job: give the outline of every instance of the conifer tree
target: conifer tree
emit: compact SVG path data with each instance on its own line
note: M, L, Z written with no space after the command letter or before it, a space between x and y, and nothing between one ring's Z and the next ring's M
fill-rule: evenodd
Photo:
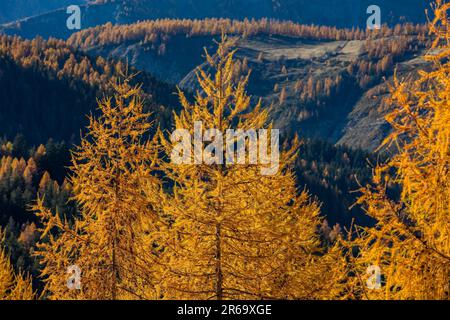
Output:
M359 297L370 299L450 299L450 257L450 80L450 36L448 12L450 5L438 1L435 10L435 17L430 23L430 33L435 39L430 52L425 58L434 64L432 71L421 71L419 79L413 82L396 80L392 90L392 100L398 107L386 117L393 127L393 133L384 141L384 146L389 145L396 149L396 154L386 163L376 167L374 177L374 185L361 188L363 194L359 202L365 205L368 215L376 219L376 227L358 230L358 237L352 247L356 246L358 254L352 261L359 280ZM376 273L366 271L371 265L379 268L379 286L373 290L367 289L365 281L375 281ZM392 200L387 191L388 186L393 183L399 184L402 190L399 201Z
M31 278L25 276L21 273L15 273L12 266L8 256L6 252L3 247L0 247L0 300L33 300L35 297L32 287ZM4 236L0 229L0 244L2 244Z
M151 125L148 119L149 115L143 112L143 104L139 87L130 85L128 78L122 83L114 85L115 95L98 102L101 115L97 118L91 116L87 135L82 140L81 144L73 153L71 182L74 194L73 200L79 205L79 215L72 220L52 212L44 207L42 198L34 207L43 224L41 231L44 239L39 245L38 255L43 265L42 273L46 286L46 291L52 299L151 299L158 298L152 272L153 265L152 260L155 255L152 237L157 225L158 216L154 208L160 192L159 179L152 174L158 162L158 148L154 140L146 138ZM76 286L68 286L67 281L77 280L70 276L80 276ZM142 192L144 185L147 191L147 196Z
M165 299L267 299L276 298L299 299L329 298L337 295L339 288L335 285L343 273L330 271L335 268L337 252L325 254L320 247L316 231L321 222L318 203L310 198L307 192L298 192L292 167L298 143L296 138L291 148L287 148L281 153L279 170L273 175L263 175L261 171L262 165L248 162L244 164L194 164L196 156L187 154L191 164L177 164L168 160L164 166L165 173L174 183L172 195L163 201L163 212L174 220L165 242L164 266L160 275ZM180 90L179 95L183 108L180 114L175 114L175 129L185 129L194 135L194 122L202 121L204 135L207 129L216 129L225 134L227 129L272 129L267 108L262 108L261 103L251 108L251 100L245 91L249 75L238 79L233 76L235 51L231 50L225 36L213 57L206 52L207 62L215 74L211 75L199 68L197 76L200 87L194 103L190 103ZM162 144L167 155L171 155L176 143L162 135ZM216 150L216 157L227 157L226 152ZM247 139L247 151L250 143ZM192 151L194 146L190 140Z

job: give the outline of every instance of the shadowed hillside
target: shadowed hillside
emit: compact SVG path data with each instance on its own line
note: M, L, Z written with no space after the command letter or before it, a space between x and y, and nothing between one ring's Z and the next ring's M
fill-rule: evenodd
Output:
M39 38L32 41L24 41L16 37L0 36L0 118L1 136L11 139L18 133L23 134L28 141L34 144L46 142L49 138L74 142L79 140L80 130L84 130L87 123L87 114L96 113L96 100L109 92L111 85L124 75L127 69L125 63L99 58L92 58L66 45L63 41L55 40L45 41ZM178 104L176 98L173 94L176 90L173 86L158 81L150 75L141 71L134 79L137 83L142 83L142 87L146 94L147 110L153 111L161 123L167 121L173 109ZM137 72L131 67L129 73Z
M82 29L104 24L108 22L115 24L126 24L149 19L159 19L163 18L182 19L227 18L240 20L265 18L283 20L289 20L299 23L305 24L326 25L340 28L347 27L358 27L365 28L368 16L366 12L368 6L374 3L368 0L277 0L177 0L99 0L95 2L81 6L82 12ZM9 24L3 28L3 32L10 34L16 34L26 38L34 38L37 34L45 38L52 37L67 39L74 31L66 29L66 21L68 16L65 8ZM382 23L390 25L407 22L421 23L426 21L424 11L428 6L428 2L423 0L384 0L376 2L382 9Z
M0 3L0 24L14 21L20 19L41 14L71 5L85 4L88 0L2 0Z
M314 27L265 19L243 22L220 19L195 20L168 20L150 21L128 25L116 25L108 24L79 32L68 39L68 43L94 56L99 56L127 61L135 67L145 70L160 79L175 84L188 91L197 90L195 69L201 64L205 46L210 52L215 49L214 39L218 38L222 31L235 36L234 43L239 61L236 73L245 73L252 70L248 91L256 98L262 98L265 106L273 105L275 125L290 137L295 131L310 138L324 139L333 144L343 144L374 151L389 131L384 117L391 107L382 101L388 91L383 80L392 76L397 66L401 75L405 75L426 62L420 60L428 41L425 34L424 26L408 24L384 29L374 33L353 29L342 29L323 27Z

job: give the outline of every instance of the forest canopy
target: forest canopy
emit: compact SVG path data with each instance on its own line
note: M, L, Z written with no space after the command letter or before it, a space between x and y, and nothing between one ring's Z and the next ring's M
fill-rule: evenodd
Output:
M32 41L0 35L0 93L2 97L0 119L5 138L0 139L0 300L11 300L337 300L450 300L450 31L449 4L438 0L428 26L408 24L372 32L301 25L264 19L239 21L223 19L146 21L132 25L103 25L74 34L68 41L36 38ZM215 138L228 130L270 133L264 139L234 137L230 144L259 151L258 160L277 130L272 117L273 107L247 93L252 73L244 61L237 60L234 36L247 37L261 33L324 41L339 40L364 40L365 59L349 62L343 76L297 82L296 89L304 104L324 96L330 101L345 94L348 82L361 89L385 76L393 76L385 84L389 98L383 102L391 107L385 118L391 129L375 154L302 138L299 134L286 135L278 147L277 170L266 176L262 163L243 156L243 162L208 162L206 158L227 157L228 150L214 146ZM164 83L122 61L89 56L80 50L88 47L138 41L162 45L173 36L221 35L213 53L205 49L204 64L195 69L196 90L191 93ZM395 64L405 54L417 54L424 48L426 64L413 77L401 78L395 70ZM171 157L180 144L173 132L196 133L199 121L201 134L211 139L187 140L187 162L177 163ZM286 96L286 88L276 87L282 101ZM23 133L11 138L19 122ZM360 216L340 217L339 210ZM80 138L71 138L75 129L80 131ZM286 65L279 72L287 75ZM24 114L31 120L21 122Z

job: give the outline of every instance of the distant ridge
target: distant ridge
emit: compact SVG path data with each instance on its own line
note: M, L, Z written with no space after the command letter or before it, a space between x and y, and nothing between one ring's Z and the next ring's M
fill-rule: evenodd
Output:
M268 18L282 20L290 20L298 23L333 26L340 28L364 27L368 16L366 12L367 7L372 4L371 0L270 0L126 0L99 0L81 5L82 17L82 30L109 22L116 24L127 24L139 21L164 18L181 19L201 19L210 17L235 19L242 20L246 18L251 19ZM66 10L63 8L9 24L0 29L4 33L18 35L28 39L39 35L45 38L53 37L67 39L74 31L68 30L65 26L67 15ZM378 4L382 11L382 22L391 25L406 22L421 23L426 21L425 11L429 6L428 1L420 0L378 0ZM62 1L60 7L68 1ZM71 4L78 2L70 0Z
M89 0L0 0L0 24L11 22L25 18L34 16L38 15L73 4L76 5L85 3Z

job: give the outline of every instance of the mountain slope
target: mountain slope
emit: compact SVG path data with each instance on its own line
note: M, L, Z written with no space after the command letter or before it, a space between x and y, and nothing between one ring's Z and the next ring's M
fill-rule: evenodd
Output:
M24 18L41 14L71 5L85 4L88 0L2 0L0 3L0 24L6 23Z
M195 69L203 62L204 46L212 53L215 48L214 40L218 40L222 29L235 37L236 56L241 61L238 72L252 72L248 89L255 99L261 98L265 106L273 105L275 125L288 136L297 132L306 137L325 140L334 144L345 144L352 147L374 150L387 133L386 123L382 117L390 108L382 103L384 78L390 78L397 64L412 67L400 68L399 75L413 72L420 64L410 63L422 54L427 42L423 27L408 25L393 29L385 29L375 37L369 33L329 28L307 27L299 25L270 22L264 20L245 23L209 19L198 21L182 20L166 20L119 26L107 25L83 31L72 36L67 42L91 55L122 60L150 73L162 80L177 84L187 91L197 91Z
M87 123L87 115L91 113L96 114L97 99L108 93L110 89L110 84L117 81L126 68L124 64L120 62L92 58L68 46L62 41L52 40L47 42L40 39L29 41L23 41L14 37L0 36L0 136L11 139L19 133L24 135L27 141L33 144L45 143L50 137L58 141L64 140L76 142ZM136 83L141 83L146 95L147 109L154 112L158 120L162 125L168 121L172 111L178 104L176 97L172 94L176 89L172 86L161 82L144 72L140 72L135 78ZM129 73L136 72L131 67Z
M14 37L0 36L0 119L1 137L15 138L13 145L0 138L0 156L13 154L19 158L28 155L28 148L25 144L24 139L29 142L30 146L44 143L51 138L57 141L66 140L67 144L48 143L46 154L48 158L40 169L50 171L51 177L62 182L67 170L69 155L67 149L79 138L79 134L87 124L86 114L95 113L96 99L109 89L105 85L117 78L121 64L113 60L107 61L100 58L93 58L68 46L64 42L56 40L46 41L39 39L32 41L24 41ZM308 189L324 203L322 212L331 224L337 223L348 225L357 215L358 209L348 212L348 205L354 202L354 195L348 192L356 188L352 173L356 172L360 181L366 182L370 175L370 169L364 159L372 156L359 150L354 151L344 147L336 147L323 142L306 141L301 148L297 165L300 185L306 185ZM177 97L173 94L175 87L160 82L142 71L134 81L142 83L144 91L149 94L147 98L148 108L155 113L157 124L163 128L169 129L171 125L169 113L177 107ZM12 214L16 221L26 222L28 218L27 203L13 196L17 191L13 185L6 184L0 191L4 202L0 203L0 223L9 221ZM210 43L211 39L206 37L204 41ZM361 219L363 224L368 222Z
M389 89L386 83L382 82L362 94L358 101L354 105L351 111L346 118L345 125L342 130L342 134L337 142L338 145L350 145L354 148L360 148L374 150L379 146L390 131L390 125L385 121L384 117L391 111L391 106L385 101L389 94ZM419 55L413 56L401 62L397 65L397 74L400 79L409 76L413 76L417 74L416 70L426 69L431 65L427 62ZM392 76L387 79L387 83L392 83L393 78Z
M384 100L388 95L388 89L384 77L390 82L395 67L400 78L414 73L427 65L420 57L423 52L419 47L393 58L392 63L377 75L375 70L383 64L383 59L368 60L365 41L358 40L348 41L305 41L286 38L270 37L260 37L238 41L237 56L252 73L248 89L255 97L263 100L264 105L274 107L275 126L289 136L296 132L305 137L325 140L333 144L345 145L355 149L375 150L391 130L384 118L393 108ZM194 69L179 82L179 86L187 90L194 90L198 89L195 85L196 74ZM364 66L363 61L367 61L368 65L378 66L361 73ZM417 46L416 40L411 40L411 46Z
M368 16L366 12L368 6L374 3L368 0L256 0L114 0L101 0L94 3L82 5L82 28L84 29L110 22L114 24L125 24L150 19L170 18L175 19L201 19L209 17L237 19L268 18L292 21L305 24L328 25L338 27L364 27ZM45 38L52 37L67 39L74 31L66 29L66 20L68 16L64 8L59 10L6 25L1 29L8 34L15 34L27 38L33 38L38 34ZM384 0L377 2L382 11L382 22L391 25L407 21L412 22L426 22L424 11L429 6L426 0Z

